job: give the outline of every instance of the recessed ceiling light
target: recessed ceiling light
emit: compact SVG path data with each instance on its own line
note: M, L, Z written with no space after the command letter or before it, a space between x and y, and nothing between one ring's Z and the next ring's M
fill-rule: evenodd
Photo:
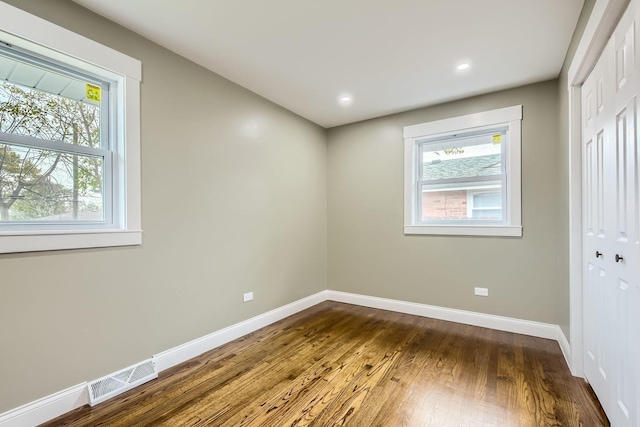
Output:
M470 66L470 64L468 63L461 63L455 68L460 71L467 70Z
M348 95L342 95L344 96L340 96L339 101L343 104L347 104L351 102L352 101L352 97Z

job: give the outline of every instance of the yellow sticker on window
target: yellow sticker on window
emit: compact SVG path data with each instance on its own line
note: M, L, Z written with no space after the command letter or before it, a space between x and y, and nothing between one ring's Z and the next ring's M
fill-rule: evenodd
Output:
M492 141L493 145L497 145L501 144L502 136L501 134L497 134L492 136Z
M86 84L86 98L92 101L99 102L100 102L101 98L101 88L98 86L93 85L89 84Z

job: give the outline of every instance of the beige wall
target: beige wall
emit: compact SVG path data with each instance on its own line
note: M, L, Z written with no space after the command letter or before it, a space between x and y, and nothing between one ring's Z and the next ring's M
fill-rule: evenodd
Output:
M142 180L144 245L135 247L0 256L0 413L86 380L94 379L178 345L327 288L326 271L326 134L325 130L142 38L65 0L8 0L13 4L143 61L142 108ZM255 301L243 305L242 293L254 291Z
M570 151L569 138L569 112L567 83L568 85L568 70L596 0L586 0L581 14L558 81L559 138L558 151L559 167L557 171L558 181L558 201L560 226L558 234L558 240L564 252L563 257L565 261L560 264L561 283L566 284L557 288L557 299L559 308L557 321L567 338L570 339L570 300L569 277L569 225L570 221L569 210L569 155Z
M329 285L331 289L550 323L557 323L557 288L562 285L559 265L567 250L558 245L557 233L559 228L557 182L558 157L557 80L546 82L335 128L329 130L328 157ZM504 238L403 235L403 127L420 123L519 104L523 104L522 139L522 201L524 234L523 238ZM486 298L474 296L473 286L488 287L490 296Z

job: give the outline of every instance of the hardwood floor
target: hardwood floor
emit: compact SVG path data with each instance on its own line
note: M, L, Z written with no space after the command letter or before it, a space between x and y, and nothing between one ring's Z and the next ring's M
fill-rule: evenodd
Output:
M609 425L588 385L570 374L557 343L553 341L408 315L332 302L325 302L161 373L158 379L93 408L86 406L48 423L43 426L321 426L536 426L598 426Z

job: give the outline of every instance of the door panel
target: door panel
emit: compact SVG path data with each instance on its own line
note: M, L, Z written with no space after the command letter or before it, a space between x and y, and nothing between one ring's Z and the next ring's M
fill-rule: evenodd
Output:
M627 182L625 167L627 163L627 111L625 107L617 116L615 120L617 121L615 147L617 164L615 177L616 181L616 203L615 208L617 217L616 228L616 238L621 242L627 242L628 237L627 230L627 203L628 199Z
M597 201L596 210L597 236L600 239L606 239L604 211L605 202L604 200L605 196L604 173L604 130L601 130L597 136L596 155L595 159L596 169L596 195Z
M595 231L594 204L593 197L594 189L593 191L594 184L593 163L594 155L593 140L586 141L585 150L585 159L584 163L585 171L585 219L586 233L589 238L593 238ZM587 264L587 267L593 269L593 264Z

